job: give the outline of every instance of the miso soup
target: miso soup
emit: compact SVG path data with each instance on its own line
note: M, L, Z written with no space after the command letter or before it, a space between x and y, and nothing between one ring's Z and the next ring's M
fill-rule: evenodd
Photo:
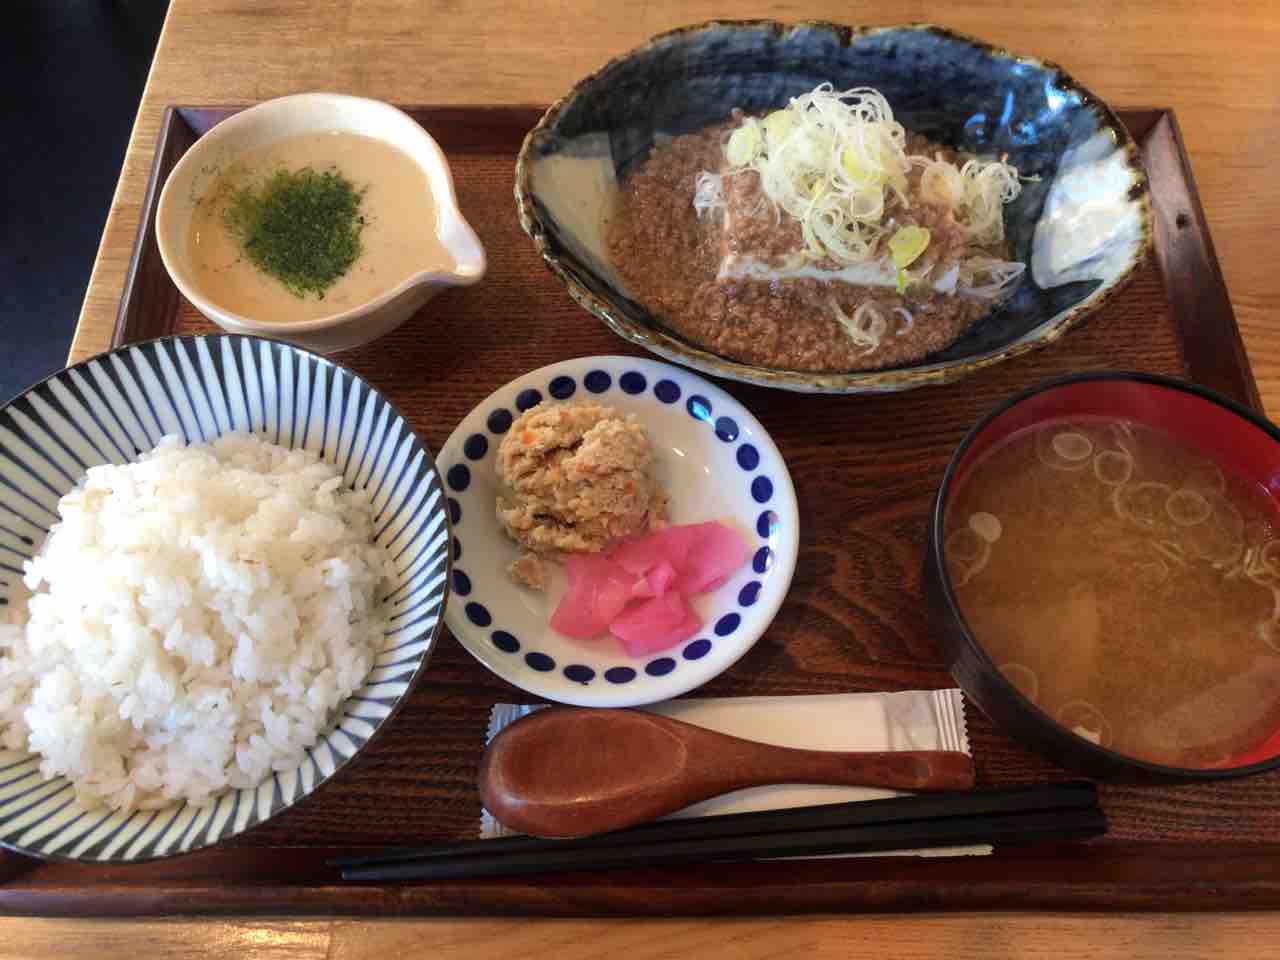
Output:
M1191 446L1154 430L1121 420L1059 421L1013 436L973 466L947 506L945 558L964 619L1007 679L1048 714L1078 735L1140 760L1187 768L1230 766L1280 729L1280 536L1275 505L1259 485L1221 470Z

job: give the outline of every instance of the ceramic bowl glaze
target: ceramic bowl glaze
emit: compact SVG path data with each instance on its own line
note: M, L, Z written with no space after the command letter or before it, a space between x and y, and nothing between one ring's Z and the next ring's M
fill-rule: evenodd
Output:
M1215 767L1183 768L1148 762L1113 750L1069 731L1024 695L999 669L964 616L947 569L943 551L947 509L971 468L992 448L1012 436L1047 422L1095 417L1118 418L1157 430L1191 445L1220 466L1273 492L1280 488L1280 429L1253 411L1201 388L1172 379L1145 374L1104 372L1078 375L1038 385L1007 401L978 423L960 444L945 473L930 518L923 579L927 614L949 669L965 693L1003 730L1057 763L1094 777L1159 780L1208 780L1252 774L1280 766L1280 730Z
M164 186L157 209L156 239L165 267L178 289L201 313L228 332L268 337L326 354L342 351L373 341L403 324L432 298L450 287L479 283L486 270L486 255L479 239L459 209L449 164L435 140L411 117L391 105L374 100L330 93L305 93L274 99L234 114L203 135L177 163ZM280 321L264 316L245 316L224 308L205 294L188 255L189 226L198 201L216 180L219 170L242 153L291 136L339 130L383 141L407 154L422 170L438 210L434 231L457 265L451 270L423 269L366 302L327 316L302 321Z
M57 504L95 464L129 462L170 434L197 444L233 431L252 433L290 449L306 449L341 469L348 486L369 491L375 515L375 536L395 560L396 576L382 602L390 625L366 682L341 704L299 767L278 771L250 789L228 789L203 806L177 802L164 809L118 812L81 805L68 779L41 776L38 755L0 749L0 845L35 857L101 862L127 862L161 858L212 846L267 821L314 791L348 764L389 721L423 672L439 634L450 571L449 528L441 480L431 456L399 413L372 386L340 366L285 344L237 335L171 338L122 348L56 373L0 409L0 574L0 610L6 609L22 569L57 520Z
M666 33L589 75L549 110L526 139L517 163L516 194L522 226L575 300L625 338L662 356L715 375L789 390L840 393L893 391L948 381L1050 342L1097 309L1129 279L1149 249L1152 226L1147 184L1134 141L1107 106L1054 65L996 49L983 42L931 26L851 28L822 23L757 22L715 22ZM874 371L816 373L762 367L727 359L684 339L630 293L608 259L603 228L620 181L645 161L656 142L726 119L735 107L754 114L774 109L825 81L840 89L871 85L883 93L906 128L977 155L1005 154L1030 181L1004 214L1014 257L1031 265L1013 298L977 323L952 346L911 365Z

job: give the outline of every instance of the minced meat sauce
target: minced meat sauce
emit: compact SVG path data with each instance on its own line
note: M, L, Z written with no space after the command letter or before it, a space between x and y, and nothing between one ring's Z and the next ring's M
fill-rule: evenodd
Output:
M759 186L758 174L748 170L724 178L725 212L699 218L693 203L697 175L723 167L723 134L738 122L736 118L656 147L645 164L624 182L608 231L610 255L634 298L647 304L675 331L692 342L731 359L768 367L809 371L835 371L884 368L912 362L949 346L992 306L991 302L940 292L916 283L900 296L894 287L855 285L838 279L742 276L724 268L747 259L768 268L795 259L803 244L799 222L771 206ZM898 225L919 225L931 230L929 257L944 265L957 260L966 241L946 210L918 200L919 170L909 175L910 208L894 207L891 212ZM869 299L881 306L892 325L873 351L852 339L834 314L833 302L848 316ZM956 152L909 133L907 152L955 160ZM989 251L994 258L1008 259L1003 244ZM912 321L893 310L905 307Z

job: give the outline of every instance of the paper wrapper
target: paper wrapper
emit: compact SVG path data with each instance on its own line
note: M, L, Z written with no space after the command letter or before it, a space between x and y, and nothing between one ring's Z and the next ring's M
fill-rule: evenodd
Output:
M961 690L948 690L801 696L674 700L643 709L733 736L781 746L840 751L947 750L970 754ZM893 797L899 792L872 788L792 784L740 790L693 805L672 815L677 818L777 809ZM497 704L492 709L487 739L540 706ZM989 844L867 854L876 856L897 855L945 856L990 854ZM484 809L481 820L480 837L491 838L513 835Z

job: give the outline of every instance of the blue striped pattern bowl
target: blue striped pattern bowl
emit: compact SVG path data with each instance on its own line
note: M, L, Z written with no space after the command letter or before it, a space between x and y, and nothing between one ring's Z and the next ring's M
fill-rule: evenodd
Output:
M210 846L258 825L298 802L343 768L386 724L422 673L438 636L450 578L449 527L441 481L432 458L406 421L373 387L333 362L280 342L225 335L165 339L120 349L59 372L0 409L0 605L7 605L25 560L38 550L56 516L57 503L95 464L128 462L172 433L194 444L231 432L251 432L288 448L304 448L341 468L349 486L370 491L377 539L394 557L397 578L383 601L391 628L363 686L341 706L299 768L276 773L252 789L227 790L207 805L175 804L165 809L125 813L81 806L66 778L43 779L38 756L0 750L0 845L37 857L112 862L158 859Z

